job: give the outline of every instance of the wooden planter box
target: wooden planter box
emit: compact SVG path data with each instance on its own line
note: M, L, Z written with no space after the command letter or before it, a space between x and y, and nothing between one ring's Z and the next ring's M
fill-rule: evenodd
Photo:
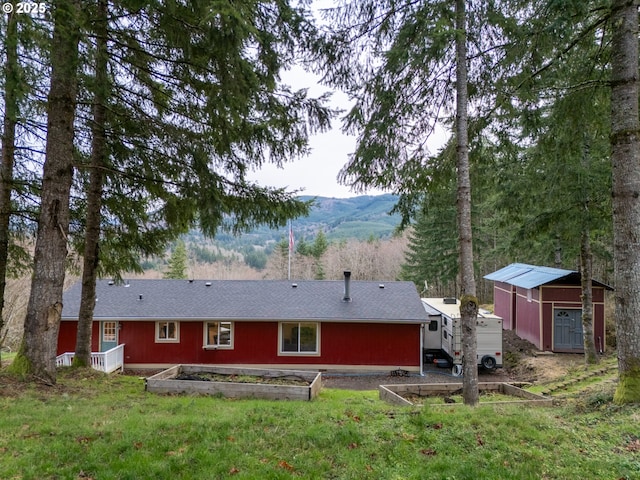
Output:
M155 393L172 394L180 393L210 395L218 395L231 398L256 398L278 400L311 400L319 394L322 385L320 372L226 367L211 365L177 365L146 379L145 390ZM214 381L180 380L175 378L181 374L210 374L263 376L267 378L288 378L306 381L308 386L294 385L282 385L251 383L237 383L225 381Z
M413 406L412 402L403 397L407 396L434 397L440 396L445 397L461 390L463 384L459 383L445 383L439 384L417 384L379 385L379 398L389 403L396 405ZM514 401L482 402L481 405L489 405L522 404L541 406L552 406L552 399L548 398L532 393L510 384L501 382L478 383L479 392L493 391L509 396L514 397ZM443 403L441 404L428 404L429 407L451 406L462 405L462 403Z

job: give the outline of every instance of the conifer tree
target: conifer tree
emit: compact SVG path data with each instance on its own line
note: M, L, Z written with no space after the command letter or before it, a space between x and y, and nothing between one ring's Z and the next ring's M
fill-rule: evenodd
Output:
M164 275L164 278L171 279L187 279L187 267L188 255L185 241L179 240L173 250L168 262L168 268Z
M618 403L636 403L640 401L640 251L637 244L640 228L640 197L638 187L640 183L640 129L638 99L640 89L638 75L638 6L636 1L613 0L611 24L613 29L611 79L611 156L613 172L613 204L616 313L618 360L620 380L613 399Z
M13 190L13 182L15 155L15 137L17 125L19 80L18 45L18 30L17 26L18 20L15 14L12 12L7 15L7 27L5 41L6 54L4 87L4 111L0 171L0 347L2 347L4 326L4 317L3 313L9 246L9 224L11 213L11 194Z
M491 40L499 37L504 27L504 4L469 1L468 13L465 2L456 2L454 9L449 2L389 2L368 1L351 3L337 11L336 20L341 29L336 32L338 57L343 61L328 66L327 78L351 93L357 101L347 116L346 128L359 134L356 150L338 177L343 183L363 189L373 187L391 190L404 196L402 207L415 212L415 206L410 203L418 200L435 160L425 144L440 121L455 126L458 181L458 224L461 283L466 342L465 403L477 404L477 377L474 328L477 303L473 266L468 152L469 124L477 131L483 126L478 120L467 121L467 104L473 102L476 111L483 113L497 96L487 73L502 57L506 44L494 45ZM474 49L466 54L467 45ZM474 94L467 97L467 88Z
M24 330L24 335L20 350L12 366L14 370L31 375L47 383L56 383L56 367L55 362L58 332L62 308L62 293L65 274L69 226L69 196L73 177L75 108L77 91L78 46L80 37L80 6L77 0L61 0L53 6L54 29L51 50L51 68L50 87L47 102L47 127L46 158L43 170L42 191L38 230L34 258L34 271Z
M283 163L306 153L309 133L328 128L333 112L324 106L325 97L308 99L305 91L293 91L279 80L281 70L291 65L298 53L317 44L316 30L303 12L282 1L270 6L248 1L212 5L208 2L151 2L145 5L125 0L99 3L107 9L108 81L100 80L98 72L105 67L96 68L92 79L88 68L77 69L77 50L71 51L70 38L76 46L83 41L82 54L100 60L98 44L105 39L102 14L92 17L93 4L84 11L84 21L79 20L76 4L64 25L57 23L69 2L56 3L53 12L56 27L52 61L52 92L60 69L66 76L66 113L56 118L67 121L69 108L75 111L77 74L83 80L77 118L67 130L69 139L77 132L75 148L80 174L78 188L98 170L105 174L101 208L90 207L101 214L99 248L94 240L77 241L87 225L95 232L95 221L80 220L68 231L69 195L62 191L57 192L56 209L63 215L56 231L69 241L68 233L88 252L98 251L100 264L88 254L88 267L117 277L122 271L139 269L137 254L158 252L171 240L196 224L210 237L220 229L236 233L264 224L274 227L308 211L308 203L295 199L295 192L258 186L246 180L247 171L266 162ZM28 317L41 317L47 309L52 333L57 331L62 294L56 287L46 301L42 295L33 301ZM24 343L40 342L39 349L47 352L46 378L55 382L55 369L50 368L56 345L55 335L35 335ZM92 155L87 146L104 129L106 149L100 164L83 161ZM47 258L55 271L56 285L65 277L61 248ZM44 232L42 220L37 245L59 246L53 231ZM64 172L58 190L66 190L73 171L69 162L56 172ZM104 120L95 121L95 112L86 105L106 105ZM71 206L79 211L88 209L88 200L73 196ZM32 293L42 288L43 280L36 271ZM43 194L50 188L46 163ZM57 144L58 150L69 147L68 137ZM49 103L50 114L57 104L52 94ZM43 216L49 200L42 198ZM42 262L37 246L36 267ZM91 306L91 291L87 291L87 305ZM61 62L61 52L65 52L67 63ZM90 182L97 193L100 183ZM55 130L49 127L49 137L55 137Z

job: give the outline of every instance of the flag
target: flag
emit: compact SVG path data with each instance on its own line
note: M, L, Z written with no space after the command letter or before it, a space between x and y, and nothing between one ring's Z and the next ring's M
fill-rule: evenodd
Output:
M294 236L292 228L292 226L290 223L289 234L289 251L292 252L294 248Z

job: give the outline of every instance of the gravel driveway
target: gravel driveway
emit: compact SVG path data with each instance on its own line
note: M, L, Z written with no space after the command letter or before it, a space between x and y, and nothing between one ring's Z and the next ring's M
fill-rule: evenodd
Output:
M440 368L427 366L423 376L417 375L402 376L371 374L341 374L323 373L322 378L324 388L331 388L357 390L377 390L379 385L408 384L451 383L462 383L461 377L456 377L452 376L449 368ZM508 374L502 369L488 371L479 370L479 382L507 382L511 380Z

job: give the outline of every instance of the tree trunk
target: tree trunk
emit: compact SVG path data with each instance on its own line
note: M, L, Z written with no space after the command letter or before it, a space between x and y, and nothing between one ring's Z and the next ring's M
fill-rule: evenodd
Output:
M638 116L638 9L636 1L614 0L612 4L611 139L611 154L613 173L614 274L615 282L617 345L620 380L614 398L615 403L640 402L640 182L640 126Z
M17 123L18 107L18 91L19 81L17 48L18 42L17 17L14 13L9 13L7 17L6 49L4 111L2 139L2 145L0 171L0 336L5 326L4 316L4 294L6 287L6 280L8 260L9 234L9 224L11 212L11 194L13 190L13 173L15 157L15 132ZM0 348L3 342L4 337L0 337Z
M592 273L592 259L590 239L590 233L588 227L584 227L581 236L580 263L581 282L582 292L582 317L583 339L585 361L586 365L597 364L599 360L597 353L594 339L593 322Z
M463 400L466 405L476 406L479 402L477 360L477 347L476 328L478 305L474 273L471 219L471 194L470 173L468 149L468 119L466 21L465 0L456 0L456 131L457 153L457 192L458 226L460 257L460 266L462 294L460 310L461 316L463 355Z
M47 104L47 128L46 155L43 172L41 204L34 258L34 272L24 328L24 336L19 354L12 365L15 370L32 375L42 381L55 384L57 340L62 309L62 298L67 252L67 237L69 226L69 197L73 177L74 125L77 83L77 71L79 32L78 18L79 12L79 0L56 1L53 13L54 29L51 52L51 81Z
M106 151L105 125L106 99L108 88L107 65L107 18L108 0L99 0L97 16L94 21L96 28L96 49L95 86L93 112L94 116L92 126L92 147L88 189L83 261L82 287L74 361L74 366L89 367L91 363L92 328L97 274L99 262L99 245L101 229L102 192L104 180L104 174L103 169L105 165Z

